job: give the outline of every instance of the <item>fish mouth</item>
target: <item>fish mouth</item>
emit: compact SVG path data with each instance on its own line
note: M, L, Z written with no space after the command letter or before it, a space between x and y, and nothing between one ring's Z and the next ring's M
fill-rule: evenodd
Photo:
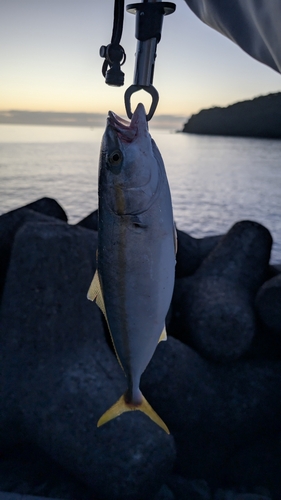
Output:
M131 121L129 121L118 116L118 115L111 111L108 112L107 124L113 128L117 133L119 138L123 141L128 142L132 142L138 134L139 129L148 129L147 125L145 109L143 104L139 103L132 117Z

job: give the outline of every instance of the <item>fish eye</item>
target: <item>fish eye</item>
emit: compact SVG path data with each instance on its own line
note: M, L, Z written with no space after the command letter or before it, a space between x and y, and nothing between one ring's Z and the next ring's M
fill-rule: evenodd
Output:
M108 161L111 165L112 166L119 166L121 163L123 159L123 156L121 151L119 150L114 150L108 157Z

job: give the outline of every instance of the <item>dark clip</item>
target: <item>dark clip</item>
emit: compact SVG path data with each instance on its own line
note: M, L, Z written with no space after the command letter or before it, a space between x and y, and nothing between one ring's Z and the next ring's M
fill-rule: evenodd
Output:
M108 46L102 46L100 49L100 56L105 58L102 68L102 73L105 78L105 82L109 85L114 86L122 86L124 83L124 74L121 70L120 66L124 64L126 59L126 55L122 46L118 45L109 44Z
M123 28L124 6L124 0L115 0L114 9L114 20L111 41L109 45L105 46L103 45L100 49L100 56L105 58L102 68L102 73L107 84L113 86L122 86L124 83L124 74L121 70L121 66L125 63L126 55L124 50L120 43Z
M153 85L145 86L136 85L132 84L126 91L124 96L126 112L129 119L131 119L133 115L131 108L131 103L130 101L132 94L140 90L143 90L147 92L151 95L152 99L152 101L150 109L147 115L146 116L146 120L149 121L152 117L153 116L158 104L159 99L159 95L157 91Z

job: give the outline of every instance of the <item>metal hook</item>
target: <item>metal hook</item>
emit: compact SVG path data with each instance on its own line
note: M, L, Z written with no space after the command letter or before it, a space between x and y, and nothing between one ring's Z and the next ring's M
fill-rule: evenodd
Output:
M146 86L140 85L136 85L132 84L126 91L124 96L125 106L126 112L129 119L131 119L133 115L131 108L131 98L132 94L140 90L143 90L150 94L152 98L152 101L149 112L146 116L146 120L149 121L152 117L153 116L158 104L159 99L159 95L157 91L153 85Z
M157 46L161 38L162 25L164 16L173 13L176 7L174 3L170 2L163 2L160 0L143 0L143 3L130 4L126 6L127 11L136 15L136 31L135 35L138 41L137 46L135 64L135 70L133 84L126 91L124 96L127 115L131 120L132 114L130 100L132 94L142 89L149 93L152 98L152 103L149 111L146 116L147 122L151 119L156 109L159 99L158 91L153 87L153 80Z

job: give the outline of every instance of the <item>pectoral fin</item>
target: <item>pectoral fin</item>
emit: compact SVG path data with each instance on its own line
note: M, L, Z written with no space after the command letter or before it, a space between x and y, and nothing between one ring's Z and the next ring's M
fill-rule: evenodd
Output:
M174 224L174 244L175 256L176 256L178 248L178 244L177 233L175 222Z
M121 367L124 370L120 359L116 349L114 341L109 324L106 312L104 300L99 278L98 271L96 270L95 274L88 291L87 298L92 301L96 301L96 303L103 313L105 317L108 327L112 342L115 352L116 356Z
M125 412L130 411L134 411L138 410L144 413L167 433L170 434L168 427L166 425L149 404L141 393L141 403L138 405L134 405L126 402L125 395L122 395L120 399L110 408L102 415L97 424L98 428L113 419Z
M164 328L160 336L158 343L162 341L166 341L167 339L167 335L166 328L164 325Z

